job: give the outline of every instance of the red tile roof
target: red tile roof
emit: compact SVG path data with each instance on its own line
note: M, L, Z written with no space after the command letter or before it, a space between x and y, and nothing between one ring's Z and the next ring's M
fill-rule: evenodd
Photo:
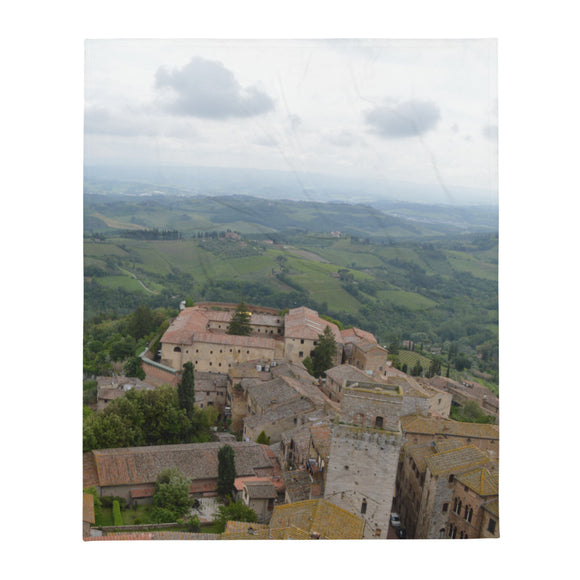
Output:
M284 334L285 338L299 338L304 339L317 340L319 335L323 334L326 326L329 326L338 344L344 343L339 330L335 324L320 318L316 311L304 307L300 307L289 311L285 318L285 329Z

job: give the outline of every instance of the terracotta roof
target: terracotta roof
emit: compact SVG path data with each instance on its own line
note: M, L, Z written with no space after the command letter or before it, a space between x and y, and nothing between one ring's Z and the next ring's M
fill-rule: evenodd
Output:
M482 505L483 509L487 510L489 512L499 518L499 501L498 499L494 499Z
M267 525L263 524L245 522L227 521L225 531L221 534L221 538L225 540L231 540L242 539L246 540L251 539L256 539L260 540L269 539L269 529Z
M247 490L250 499L272 499L277 497L277 493L274 486L271 482L267 481L255 481L247 480L244 485Z
M358 341L360 340L372 343L378 343L375 337L372 333L356 328L350 328L341 331L341 335L345 343L349 342Z
M435 435L459 436L463 437L472 438L492 439L499 440L499 428L493 425L462 422L455 421L448 419L433 417L425 417L418 415L410 415L401 418L401 425L404 432L413 433Z
M412 457L420 472L425 473L427 465L425 459L437 453L433 446L427 443L411 444L413 443L404 443L403 450L406 457Z
M207 311L196 307L185 308L171 324L160 340L162 343L183 344L191 344L194 333L202 332L206 330L208 322Z
M283 536L283 530L295 529L300 530L305 537L317 536L327 539L359 539L363 538L364 523L363 519L323 499L302 501L275 507L269 526L272 533L276 531Z
M154 482L161 471L167 468L176 467L185 475L193 480L217 479L218 462L217 455L219 450L224 444L220 442L205 443L97 450L93 451L98 473L99 486L123 485L134 485ZM257 468L273 469L272 459L267 452L267 446L249 442L232 442L228 444L235 450L236 472L240 475L254 475Z
M313 340L317 340L319 335L323 335L326 326L329 326L335 338L337 344L342 344L343 342L339 329L335 324L320 318L316 311L304 307L300 307L289 311L285 318L284 329L284 338L301 338Z
M493 473L484 467L461 474L456 478L459 482L473 490L479 495L483 497L496 495L499 493L498 480L499 477L497 473Z
M261 414L249 416L244 419L244 424L251 428L254 428L260 425L276 422L283 419L291 416L300 415L317 410L310 400L298 397L273 407Z
M275 480L271 477L257 477L236 477L234 483L234 487L238 492L243 490L244 484L247 482L251 483L256 482L270 482L276 487L283 488L284 486L283 480L280 478L279 480Z
M457 448L449 451L445 451L425 458L426 463L431 473L435 475L456 474L467 471L490 461L488 457L484 452L472 445Z
M86 522L94 524L95 523L94 500L94 496L91 494L83 494L83 522Z
M336 366L326 371L327 378L329 377L336 382L342 385L346 380L359 381L368 381L372 378L368 374L351 365L344 364L342 365Z
M94 456L91 452L86 452L88 453L83 453L83 489L86 489L90 487L95 487L99 485L99 481L97 471L96 464Z

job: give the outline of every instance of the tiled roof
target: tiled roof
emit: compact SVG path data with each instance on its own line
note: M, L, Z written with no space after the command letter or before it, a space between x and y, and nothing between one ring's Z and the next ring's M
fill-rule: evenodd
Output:
M456 478L459 482L473 490L479 495L483 497L497 495L498 493L498 473L492 473L484 467L461 474Z
M83 494L83 522L95 523L94 500L94 496L91 494Z
M94 456L92 452L83 453L83 489L86 489L90 487L94 487L99 485L99 481L97 471L96 464Z
M425 472L427 465L425 459L435 454L436 452L432 445L426 443L420 444L404 443L403 450L406 457L412 457L421 473Z
M329 326L335 338L337 344L342 344L343 342L339 329L335 324L320 318L316 311L304 307L300 307L289 311L285 318L284 328L285 326L284 334L285 338L300 338L313 340L317 340L319 335L323 335L326 326Z
M273 338L269 338L253 336L242 336L208 332L197 332L192 335L191 342L198 342L208 344L242 347L247 348L258 348L275 350L276 343Z
M282 404L300 397L297 391L288 384L284 379L280 377L273 380L255 384L247 388L248 397L253 400L264 410L276 405Z
M315 407L309 400L301 398L295 398L274 407L262 414L249 416L244 419L244 424L253 429L258 426L279 421L285 418L297 415L302 415L311 411L315 411Z
M420 434L458 436L470 438L499 439L499 428L493 425L462 422L455 421L448 419L433 417L425 417L418 415L410 415L401 418L401 424L404 432Z
M218 465L217 452L225 444L218 442L205 443L97 450L92 452L95 458L98 475L98 485L104 486L119 485L134 485L154 482L161 471L167 468L176 467L186 476L193 480L201 480L217 478ZM268 453L269 449L265 446L249 442L232 442L228 444L235 450L236 471L238 475L254 475L257 468L273 468L272 461Z
M483 508L497 517L499 517L499 501L498 499L494 499L482 505Z
M302 501L275 507L269 526L272 533L296 527L309 537L316 535L328 539L360 539L363 535L364 523L363 519L323 499Z
M447 451L441 452L429 457L424 458L431 473L435 475L458 474L467 471L490 461L484 452L472 445L470 445Z
M359 381L369 381L371 376L351 365L344 364L332 368L326 371L326 376L338 383L343 384L346 380Z
M247 489L249 498L254 499L272 499L277 497L277 493L274 486L271 482L255 481L247 480L244 485Z
M221 538L225 540L248 539L269 539L269 530L268 525L255 523L245 522L227 521L225 531L221 534Z
M350 342L358 341L360 340L372 343L377 343L375 336L371 333L357 328L350 328L341 331L341 335L345 343Z
M171 324L160 340L162 343L183 344L191 344L194 333L202 332L206 329L208 322L207 311L196 307L191 307L183 309L178 316Z

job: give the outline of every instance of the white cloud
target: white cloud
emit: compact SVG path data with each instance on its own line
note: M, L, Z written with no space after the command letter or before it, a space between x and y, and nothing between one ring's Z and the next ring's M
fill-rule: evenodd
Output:
M234 74L219 62L195 57L183 68L170 70L166 67L159 68L155 76L155 84L158 89L167 89L169 93L163 107L172 114L212 119L226 119L234 117L250 117L270 111L274 108L274 102L267 94L254 86L243 88L236 80Z

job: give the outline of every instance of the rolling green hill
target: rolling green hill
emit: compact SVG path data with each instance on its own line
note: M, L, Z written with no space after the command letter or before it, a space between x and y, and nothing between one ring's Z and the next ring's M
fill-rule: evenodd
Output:
M342 322L345 326L353 325L372 332L383 345L393 340L408 339L441 346L454 342L476 362L478 353L486 352L486 360L478 364L493 373L497 361L498 313L497 282L497 234L473 233L458 235L452 229L436 237L427 237L428 230L361 205L299 203L232 196L228 198L136 197L113 194L87 196L85 202L85 313L88 318L103 312L129 313L142 302L151 306L176 307L182 299L255 303L282 309L305 305ZM144 233L152 239L140 239Z

